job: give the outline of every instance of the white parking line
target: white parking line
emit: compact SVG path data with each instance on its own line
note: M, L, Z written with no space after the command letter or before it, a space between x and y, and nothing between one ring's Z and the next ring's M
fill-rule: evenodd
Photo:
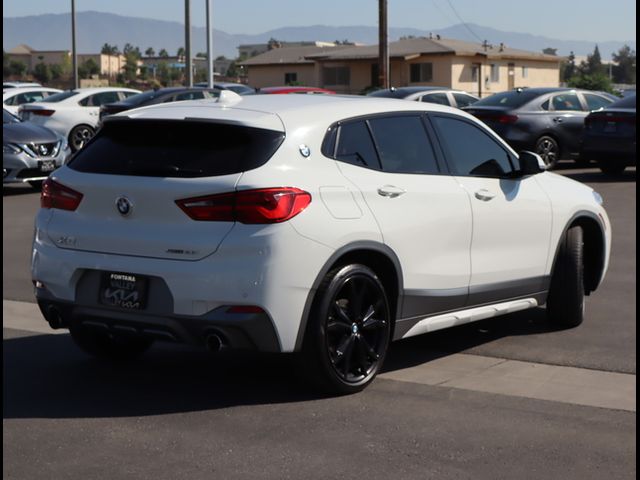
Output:
M580 405L636 412L636 375L543 364L464 354L452 354L420 365L383 373L378 377L397 381L415 383L544 400ZM6 300L3 300L3 327L43 334L64 334L69 332L65 329L55 330L51 329L42 316L36 304Z

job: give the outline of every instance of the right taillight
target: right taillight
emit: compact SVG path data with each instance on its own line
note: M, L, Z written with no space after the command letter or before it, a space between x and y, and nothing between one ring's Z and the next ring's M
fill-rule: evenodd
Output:
M55 110L47 109L30 109L27 111L33 115L40 116L44 116L48 117L53 115L55 112Z
M55 209L59 209L71 211L75 211L78 207L84 195L49 178L48 178L43 182L40 200L41 206L42 208Z
M504 124L510 124L514 123L518 120L518 116L514 115L509 115L505 114L503 115L499 115L497 119L499 123Z
M191 218L198 221L209 221L238 222L248 224L267 224L287 221L302 212L311 202L311 194L300 189L291 187L282 187L250 190L177 200L176 204Z

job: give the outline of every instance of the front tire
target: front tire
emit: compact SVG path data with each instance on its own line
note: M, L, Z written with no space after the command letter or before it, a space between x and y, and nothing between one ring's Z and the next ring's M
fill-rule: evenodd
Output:
M553 137L545 135L539 138L536 143L535 149L535 153L539 154L549 170L556 167L560 159L561 150L559 144Z
M547 312L549 320L554 324L561 327L569 328L578 326L583 322L585 309L584 274L584 252L583 231L580 226L573 226L567 231L560 247L551 281L549 296L547 302Z
M614 175L615 174L619 174L623 173L626 168L626 164L621 162L611 161L599 161L599 167L602 172L606 174Z
M97 331L80 326L70 327L70 334L76 345L86 353L94 357L114 361L127 361L135 359L144 353L153 344L152 340L135 337L116 336L107 332Z
M95 130L88 125L78 125L72 129L69 135L69 145L72 151L75 152L81 149L95 134Z
M304 375L313 383L324 391L335 394L345 394L354 393L362 390L371 383L381 368L390 342L391 318L388 300L384 287L374 272L364 265L354 264L333 269L326 275L318 290L311 312L302 352Z

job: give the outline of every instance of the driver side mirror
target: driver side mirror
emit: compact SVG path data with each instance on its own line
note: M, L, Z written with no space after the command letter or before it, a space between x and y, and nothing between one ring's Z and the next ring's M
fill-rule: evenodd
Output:
M540 173L546 170L546 166L544 162L541 157L537 154L529 151L523 151L519 153L519 169L518 173L522 176L533 175Z

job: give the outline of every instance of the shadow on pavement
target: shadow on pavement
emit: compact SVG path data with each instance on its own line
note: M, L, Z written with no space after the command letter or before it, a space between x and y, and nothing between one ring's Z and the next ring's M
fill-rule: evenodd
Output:
M3 197L23 195L32 194L40 194L40 190L32 187L28 184L9 184L7 185L3 185Z
M3 339L3 361L4 385L3 394L3 418L62 418L142 416L215 409L245 405L300 402L323 398L297 379L295 356L248 353L231 353L212 355L205 351L166 344L158 344L139 360L128 365L114 365L89 358L78 350L68 335L38 335ZM384 370L389 371L416 365L507 336L536 334L550 332L543 308L404 340L391 346Z

